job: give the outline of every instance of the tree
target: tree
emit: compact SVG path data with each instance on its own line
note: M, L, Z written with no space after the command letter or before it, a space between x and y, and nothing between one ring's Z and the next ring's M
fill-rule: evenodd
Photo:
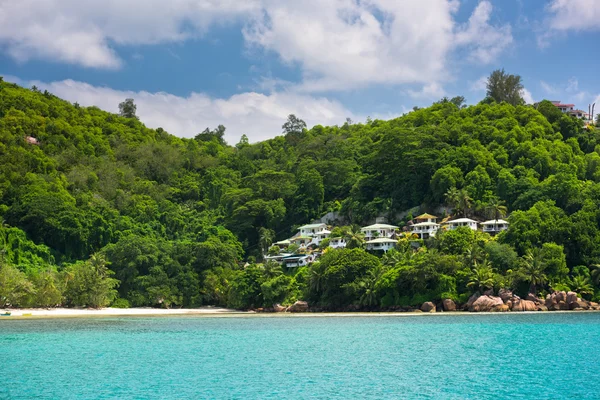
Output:
M259 230L259 244L260 244L263 255L267 254L269 247L272 243L275 236L275 232L271 229L270 229L262 227Z
M120 116L127 118L138 119L136 115L137 107L134 102L134 99L128 97L125 101L120 103L119 106L119 112Z
M365 242L365 238L364 235L358 226L353 226L346 230L344 235L346 242L346 248L350 249L357 248L362 248Z
M297 118L294 114L290 114L286 122L282 125L282 129L284 134L291 134L289 133L297 134L302 133L307 127L306 123L301 119Z
M547 283L547 277L545 273L546 267L541 249L537 248L529 250L526 255L522 258L520 267L518 273L520 275L521 279L530 284L530 292L536 294L536 288Z
M486 86L487 90L486 95L499 103L504 101L514 106L519 105L523 103L522 93L524 88L519 75L508 74L502 69L493 71L488 78Z
M462 108L466 108L466 100L464 96L456 96L452 98L449 101L454 104L459 108L462 109Z
M494 287L494 271L489 261L485 260L480 264L475 263L474 267L472 268L470 277L467 286L473 288L481 293L485 291Z
M505 217L507 213L507 207L503 204L504 202L500 200L496 197L494 197L486 204L485 208L486 216L495 220L498 220Z
M69 304L77 306L83 306L95 308L101 308L110 304L118 294L115 288L120 282L113 278L114 272L108 269L106 260L103 255L98 254L94 254L87 262L79 262L70 266L67 272L69 276L65 292L65 296Z

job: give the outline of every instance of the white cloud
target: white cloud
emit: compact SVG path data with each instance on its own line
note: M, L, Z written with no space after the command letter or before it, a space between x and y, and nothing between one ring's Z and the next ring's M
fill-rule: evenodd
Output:
M252 0L172 0L167 3L161 0L106 0L102 1L58 0L20 0L0 2L0 47L16 60L23 62L32 59L50 60L90 67L114 69L121 67L122 61L113 49L113 44L126 45L148 45L167 42L176 42L200 35L215 23L226 22L257 10L258 1Z
M540 81L540 85L544 91L545 92L548 94L554 94L558 93L558 89L552 85L544 81Z
M454 18L460 4L455 0L327 0L282 1L278 0L133 0L97 0L93 1L69 0L21 0L0 2L0 48L15 59L24 62L31 59L40 59L91 67L113 69L120 68L125 61L116 53L117 46L144 45L179 42L200 37L216 24L238 21L246 23L242 33L250 49L273 52L285 63L302 67L303 81L298 88L310 92L348 89L380 84L428 84L433 81L445 82L451 74L446 63L456 49L462 48L469 52L471 60L481 63L492 62L512 41L510 26L493 26L490 22L493 7L488 0L479 3L466 24L458 26Z
M263 14L244 29L245 40L252 46L274 52L286 63L300 66L304 74L304 81L300 89L307 91L343 90L375 84L393 84L416 83L428 85L433 81L445 81L449 75L446 65L447 57L458 47L466 47L473 60L483 63L492 62L512 41L510 26L495 27L488 24L493 6L487 1L480 2L466 26L456 27L453 15L458 6L458 2L443 0L429 0L425 2L386 0L367 0L360 2L349 0L286 2L266 0Z
M530 91L525 88L524 87L521 93L522 97L526 104L533 104L534 102L533 96L532 95Z
M476 92L481 91L486 91L487 89L487 83L488 77L486 76L481 76L480 78L473 82L469 82L469 89Z
M549 25L551 29L562 31L570 30L581 31L587 30L592 31L600 30L600 8L597 0L555 0L547 7L550 14Z
M442 86L436 82L434 82L424 85L422 89L418 91L411 90L407 90L407 92L412 98L419 99L439 99L446 95L446 93Z
M487 64L495 60L513 41L510 25L497 26L493 26L489 23L493 8L492 4L488 1L481 1L477 6L466 24L458 29L455 36L456 44L466 46L469 50L469 55L470 59L476 62Z
M100 87L77 81L67 80L48 83L36 81L26 82L14 77L4 76L5 81L11 81L27 86L35 85L41 90L46 90L62 98L86 106L94 105L111 112L118 112L118 104L126 98L134 98L140 120L152 128L162 127L170 133L182 137L193 137L207 127L214 128L221 124L227 127L226 140L230 143L236 143L242 134L246 134L252 142L266 139L281 134L281 127L289 114L293 113L306 121L309 126L317 124L329 125L342 124L347 116L356 121L363 121L364 117L355 115L337 102L324 98L286 92L272 93L268 95L252 92L238 94L225 99L212 98L203 93L193 93L186 97L182 97L162 92L153 93L145 92L120 91L105 87Z

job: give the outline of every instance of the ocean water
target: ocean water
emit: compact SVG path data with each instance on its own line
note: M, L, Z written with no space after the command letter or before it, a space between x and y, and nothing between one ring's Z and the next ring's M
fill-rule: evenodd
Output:
M300 399L308 398L375 399L387 398L428 399L552 399L557 398L600 399L600 313L540 313L529 314L344 317L154 317L24 320L0 320L0 398L15 399Z

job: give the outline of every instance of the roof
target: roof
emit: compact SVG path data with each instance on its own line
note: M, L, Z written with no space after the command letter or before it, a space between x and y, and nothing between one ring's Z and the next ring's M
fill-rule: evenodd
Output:
M325 234L329 234L332 232L326 229L323 230L316 233L318 235Z
M577 109L575 110L570 110L566 113L572 114L570 113L581 113L587 115L588 115L588 113L582 110Z
M304 225L298 228L299 229L312 229L321 227L327 225L324 223L319 223L317 224L310 224Z
M504 224L508 224L508 222L504 220L500 219L498 220L489 220L481 223L481 225L487 225Z
M385 229L396 229L399 227L397 226L385 224L375 224L373 225L372 225L364 227L361 228L361 231L364 230Z
M273 243L277 245L277 244L281 244L281 245L285 244L289 244L292 242L288 239L284 239L286 240L283 240Z
M477 221L467 218L459 218L459 219L448 221L449 224L458 223L477 223Z
M378 238L366 242L367 244L386 243L397 243L397 241L393 239L385 238Z
M439 218L435 216L427 213L425 213L420 215L414 218L417 220L424 219L435 219Z
M306 236L299 236L288 239L293 242L293 241L302 240L312 240L312 237Z
M557 103L559 104L555 104L555 106L560 107L573 107L576 105L572 104L565 104Z
M431 222L423 222L419 223L412 225L412 227L430 226L439 226L439 224Z

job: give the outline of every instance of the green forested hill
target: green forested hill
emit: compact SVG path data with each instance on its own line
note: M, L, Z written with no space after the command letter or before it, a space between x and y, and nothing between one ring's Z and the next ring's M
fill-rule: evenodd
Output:
M0 81L0 217L5 221L0 228L0 305L105 305L118 293L117 305L183 305L216 304L242 308L303 299L332 308L350 304L385 307L447 296L458 299L475 289L509 287L586 289L592 297L600 275L593 266L600 261L600 132L560 112L549 101L534 107L487 101L463 109L446 100L389 121L348 122L342 126L305 128L303 121L289 117L282 136L252 145L244 137L233 147L223 141L224 126L200 133L193 139L179 139L160 129L147 129L140 121L67 102L49 94ZM401 212L419 205L424 212L443 204L469 215L482 216L507 209L510 214L511 229L493 239L481 233L458 231L444 233L414 252L409 245L380 259L357 249L328 252L318 264L290 272L271 265L238 266L242 260L260 259L262 250L274 240L288 237L296 227L329 211L339 211L350 224L361 224L383 214L399 225L407 221L395 218Z

